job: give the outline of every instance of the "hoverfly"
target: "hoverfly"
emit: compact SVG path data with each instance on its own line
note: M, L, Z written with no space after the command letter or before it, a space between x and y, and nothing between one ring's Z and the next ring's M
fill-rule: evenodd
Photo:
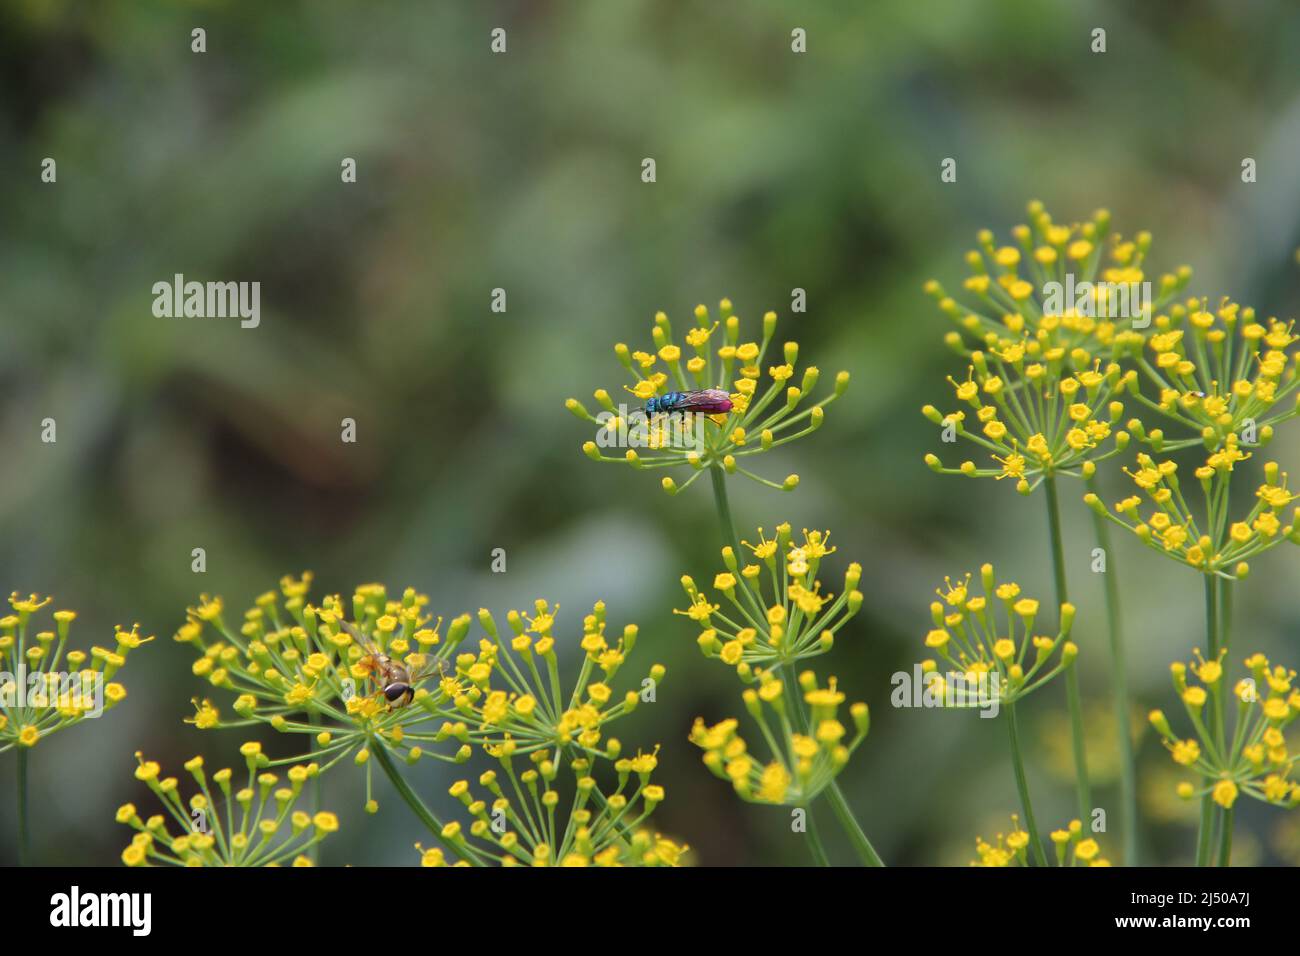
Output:
M357 628L348 622L340 620L340 624L366 653L357 664L381 688L375 694L383 693L390 710L407 706L413 701L417 684L436 673L441 676L444 663L438 659L436 668L430 664L413 674L404 663L397 661L385 654Z
M644 410L647 418L656 413L697 412L709 415L729 413L733 406L732 400L726 391L719 389L706 389L693 391L674 391L649 399L645 404Z

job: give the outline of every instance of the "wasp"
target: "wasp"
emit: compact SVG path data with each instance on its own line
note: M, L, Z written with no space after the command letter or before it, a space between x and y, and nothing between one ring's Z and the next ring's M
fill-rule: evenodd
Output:
M381 688L375 694L382 693L388 704L389 710L406 707L413 701L417 684L437 673L440 677L443 672L443 661L437 660L436 666L428 665L413 674L408 666L386 655L355 626L345 621L340 621L341 625L366 653L357 664Z
M707 414L724 414L732 410L733 404L727 392L720 389L706 389L693 391L674 391L649 399L646 403L644 409L647 418L657 413L696 412Z

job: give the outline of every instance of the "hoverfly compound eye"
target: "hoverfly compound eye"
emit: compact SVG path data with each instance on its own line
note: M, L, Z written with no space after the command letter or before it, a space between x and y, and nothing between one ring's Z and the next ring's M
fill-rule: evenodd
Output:
M391 703L395 703L411 690L406 684L400 683L388 684L384 689L385 698Z

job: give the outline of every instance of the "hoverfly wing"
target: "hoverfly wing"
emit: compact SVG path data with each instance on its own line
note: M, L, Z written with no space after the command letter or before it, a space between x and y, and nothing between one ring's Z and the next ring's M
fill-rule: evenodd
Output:
M409 683L412 687L430 678L435 677L441 678L444 674L443 661L435 659L427 662L413 674L411 676Z
M341 618L339 620L340 626L352 637L354 641L368 653L373 654L377 654L381 651L369 638L354 625Z

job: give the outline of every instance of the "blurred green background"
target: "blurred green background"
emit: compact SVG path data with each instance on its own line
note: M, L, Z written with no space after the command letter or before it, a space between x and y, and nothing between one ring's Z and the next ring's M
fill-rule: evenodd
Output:
M774 308L805 362L851 371L854 383L817 435L757 461L766 476L802 475L792 495L732 482L737 524L831 528L838 567L860 560L867 603L820 669L873 708L873 730L841 781L878 849L890 864L967 863L976 835L1004 831L1017 804L1000 720L889 707L890 676L919 659L934 586L987 560L1043 598L1050 592L1043 502L1001 484L935 476L920 460L939 440L918 408L951 400L944 376L963 372L939 339L949 327L920 289L931 275L956 288L976 229L1008 230L1034 197L1067 222L1108 206L1119 232L1153 231L1152 271L1193 264L1192 293L1235 296L1267 315L1299 312L1300 8L1259 2L714 4L701 2L191 3L4 0L0 27L0 589L50 593L80 615L73 632L85 647L136 621L160 639L134 655L123 676L131 698L105 718L43 741L32 755L33 849L39 862L115 864L131 833L112 819L119 803L154 804L132 773L138 748L173 772L200 751L213 767L237 763L241 733L205 734L182 722L195 695L231 702L190 675L191 653L170 639L201 590L240 610L287 572L316 571L318 596L374 580L428 591L436 613L526 607L539 595L562 604L559 634L578 640L583 611L603 598L613 623L642 626L629 677L659 660L669 669L658 698L615 730L629 748L661 742L659 830L691 844L698 864L806 863L786 810L742 805L685 739L693 719L741 714L738 682L697 653L677 577L711 580L720 538L705 482L671 500L652 474L591 464L579 451L590 432L563 409L563 399L623 384L611 345L646 346L657 308L682 321L696 303L730 296L744 320ZM1122 540L1117 550L1137 711L1173 703L1166 667L1201 641L1197 577ZM378 776L379 815L363 813L362 773L345 764L326 777L325 804L343 820L324 862L415 864L419 825ZM1089 523L1074 487L1067 485L1067 536L1101 804L1113 805L1101 585L1088 571ZM1296 663L1298 553L1288 544L1261 560L1238 596L1236 645ZM152 316L152 283L186 277L262 282L261 325ZM1188 862L1194 811L1173 798L1174 764L1146 733L1140 771L1148 861ZM1032 787L1044 827L1070 818L1060 685L1027 705ZM1280 812L1242 801L1235 861L1290 862L1300 858L1300 829ZM0 756L0 861L14 860L11 753ZM450 777L429 766L417 787L442 808ZM1300 426L1282 430L1271 455L1296 468ZM489 31L507 28L508 54L490 54ZM342 417L358 420L357 444L339 443ZM340 183L341 158L357 159L359 182ZM807 289L808 312L788 315L794 287ZM958 182L939 182L942 158L957 158ZM641 158L656 158L658 183L640 182ZM1108 53L1090 53L1092 28L1106 28ZM191 573L191 548L207 549L207 574ZM1240 182L1244 156L1258 160L1258 183ZM792 28L807 29L808 53L790 52ZM506 549L507 573L489 573L491 549ZM57 445L39 441L44 417L57 419ZM488 310L494 287L507 289L508 313ZM58 160L56 186L38 177L45 156ZM266 746L288 754L298 741L262 734ZM207 29L207 54L189 51L195 26Z

